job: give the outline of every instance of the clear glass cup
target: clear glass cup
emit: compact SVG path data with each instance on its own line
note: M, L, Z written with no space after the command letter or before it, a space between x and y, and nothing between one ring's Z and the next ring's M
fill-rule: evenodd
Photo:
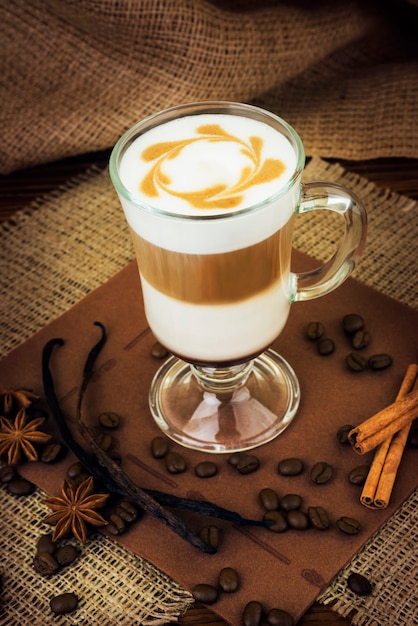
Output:
M153 418L166 435L186 447L217 453L251 449L275 438L288 426L296 414L300 400L300 388L293 367L270 347L285 326L292 302L314 299L335 290L349 276L364 248L367 228L366 212L358 198L339 184L319 182L300 183L305 160L302 142L293 128L274 114L254 106L229 102L203 102L176 106L146 118L125 133L116 144L110 157L110 176L120 199L135 247L147 320L156 338L172 353L158 371L151 385L149 403ZM313 271L294 273L290 270L294 216L315 210L333 211L343 218L344 229L340 245L331 259ZM281 161L261 156L266 142L255 141L251 131L240 129L252 120L266 125L275 142L284 142L290 156L285 181L273 172L267 194L263 195L260 172L265 173L264 167ZM154 152L146 153L153 170L144 183L132 185L122 170L129 161L136 168L141 155L134 153L133 143L140 138L153 142L151 132L157 132ZM215 158L218 169L206 185L202 171L213 164L212 148L221 149ZM239 204L236 192L249 187L256 190L252 200ZM176 166L181 178L186 172L187 192L175 187ZM203 130L191 139L183 125L185 121ZM234 183L225 189L222 171L231 169ZM190 211L177 206L178 196L192 204ZM167 123L180 122L174 136L167 131ZM223 123L237 130L224 132Z

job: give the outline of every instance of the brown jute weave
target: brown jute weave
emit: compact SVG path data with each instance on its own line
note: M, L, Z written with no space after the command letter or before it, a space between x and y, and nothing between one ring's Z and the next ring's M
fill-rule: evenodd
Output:
M0 174L66 156L111 147L123 131L145 116L172 105L199 100L230 100L259 103L289 121L302 136L308 155L354 159L387 156L418 157L418 5L414 0L339 0L292 0L83 0L10 0L0 3Z
M0 228L0 346L2 357L119 270L132 258L133 253L121 208L106 171L93 170L90 174L33 204ZM0 569L4 583L0 613L0 624L7 626L39 626L75 624L109 626L128 626L162 624L174 619L191 604L190 595L156 568L100 535L90 542L78 564L45 582L34 576L31 564L35 538L40 535L39 522L46 512L39 493L24 499L16 499L0 489L1 524ZM418 560L416 551L418 526L418 495L416 491L365 546L321 595L320 602L333 604L338 613L351 616L353 624L364 626L411 626L416 623ZM378 188L360 177L347 173L339 166L314 158L305 170L305 180L321 179L343 183L359 195L367 206L369 217L369 239L365 254L355 273L356 278L413 307L418 309L418 272L416 253L418 202ZM332 233L336 231L317 214L296 222L295 247L318 257L328 256L333 250ZM48 606L50 596L62 592L67 582L74 590L82 586L83 604L73 617L51 618ZM350 569L372 576L375 587L372 597L359 598L347 590L345 582Z

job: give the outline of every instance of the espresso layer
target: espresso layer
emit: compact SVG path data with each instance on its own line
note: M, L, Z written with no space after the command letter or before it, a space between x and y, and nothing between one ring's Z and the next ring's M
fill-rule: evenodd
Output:
M291 252L291 238L293 223L293 217L282 228L265 240L245 248L219 254L196 255L171 251L152 244L132 231L132 235L140 271L145 280L158 291L174 299L194 304L205 305L219 305L242 301L255 296L279 282L283 274L288 272Z

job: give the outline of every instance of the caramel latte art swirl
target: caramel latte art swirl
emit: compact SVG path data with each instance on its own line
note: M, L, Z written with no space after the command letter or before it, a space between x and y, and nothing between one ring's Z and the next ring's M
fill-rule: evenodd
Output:
M153 127L132 140L121 159L119 167L120 179L130 196L121 199L132 235L139 266L147 318L155 336L174 353L196 363L231 363L259 353L272 343L286 322L290 305L288 293L293 215L299 200L299 182L293 181L297 156L288 138L270 125L254 119L229 114L205 113L178 118Z

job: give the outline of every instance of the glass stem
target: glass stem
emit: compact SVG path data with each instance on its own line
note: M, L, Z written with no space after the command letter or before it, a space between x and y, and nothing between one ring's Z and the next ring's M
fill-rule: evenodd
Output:
M244 386L246 383L253 367L253 360L241 364L228 367L221 367L221 368L191 365L192 372L200 386L204 390L215 394L220 399L227 398L236 390Z

